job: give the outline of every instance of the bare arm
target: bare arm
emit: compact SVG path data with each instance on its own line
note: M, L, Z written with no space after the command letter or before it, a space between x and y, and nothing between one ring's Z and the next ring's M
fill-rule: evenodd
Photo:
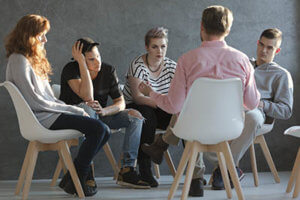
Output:
M125 109L125 101L123 96L118 97L120 98L113 99L113 104L104 108L101 106L97 100L93 101L87 102L87 105L94 109L96 112L98 114L102 116L107 116L115 114Z
M117 113L125 109L125 101L123 96L118 97L120 98L113 99L113 104L104 108L103 107L102 113L103 116L112 115ZM100 114L101 116L101 113L99 113Z
M83 45L78 41L73 45L72 50L72 54L75 60L78 62L80 71L80 79L72 79L68 81L69 86L70 86L74 93L76 93L82 100L86 102L95 100L94 99L94 95L92 80L89 72L88 69L84 55L82 53L82 49Z
M156 101L151 100L148 96L146 96L142 93L141 92L140 93L139 86L142 81L143 80L133 77L128 77L129 84L130 86L131 94L133 99L136 104L145 105L147 105L151 107L156 108L157 106L155 102Z

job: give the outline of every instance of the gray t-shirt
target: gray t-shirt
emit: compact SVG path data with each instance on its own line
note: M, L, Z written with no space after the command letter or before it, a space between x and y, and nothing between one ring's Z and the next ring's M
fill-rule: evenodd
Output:
M52 90L48 80L44 80L35 74L30 63L26 57L21 54L15 53L9 56L8 61L6 72L6 80L12 82L20 91L35 115L38 120L44 127L49 128L53 123L57 119L61 113L70 114L80 115L84 115L84 110L75 106L67 105L63 102L55 98Z

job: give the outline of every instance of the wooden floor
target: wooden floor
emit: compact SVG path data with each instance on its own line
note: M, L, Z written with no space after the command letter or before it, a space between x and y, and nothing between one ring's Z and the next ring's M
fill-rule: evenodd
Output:
M128 189L115 184L111 177L101 178L96 178L99 191L94 197L90 197L86 199L120 200L122 199L127 200L163 200L167 199L168 193L173 180L173 176L162 176L159 181L160 185L158 188L145 190L139 189ZM290 172L280 172L279 175L281 179L281 183L275 184L274 180L271 173L259 173L259 177L260 183L259 187L254 187L252 173L247 173L241 184L246 200L287 200L291 199L292 194L285 193L285 191L290 174ZM34 180L29 194L29 199L40 200L44 200L49 199L53 200L64 199L70 200L79 198L64 193L58 186L54 187L50 187L50 180ZM17 199L21 199L20 195L15 197L14 192L16 181L0 181L0 200ZM215 200L222 200L227 199L225 191L212 191L209 186L206 185L203 198L190 198L188 199ZM174 199L180 199L181 190L183 186L183 179L179 187L179 189L175 195ZM233 191L233 199L237 199L235 191ZM204 177L209 181L209 174Z

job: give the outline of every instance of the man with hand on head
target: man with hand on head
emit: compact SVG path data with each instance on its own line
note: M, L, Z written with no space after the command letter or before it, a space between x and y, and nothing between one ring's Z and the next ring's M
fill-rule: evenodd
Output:
M125 134L123 144L123 152L122 167L118 176L117 183L118 184L135 188L151 188L148 184L140 179L135 169L135 161L137 157L143 121L142 115L137 111L133 109L125 109L125 103L123 95L120 88L115 68L107 64L102 62L97 46L100 45L89 38L81 38L72 46L72 54L75 61L68 63L64 68L61 77L61 92L60 99L64 101L65 103L81 107L93 118L98 119L105 123L108 127L114 129L125 128ZM107 106L107 102L109 95L113 101L112 105ZM95 181L91 175L89 180L89 182L95 186Z

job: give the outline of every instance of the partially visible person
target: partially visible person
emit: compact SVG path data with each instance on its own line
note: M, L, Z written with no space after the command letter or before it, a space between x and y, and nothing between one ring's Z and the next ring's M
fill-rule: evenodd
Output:
M126 84L123 91L127 108L133 108L139 111L145 119L143 126L140 144L149 143L153 142L155 134L156 128L164 129L168 126L171 116L170 114L158 108L155 101L139 92L138 87L140 83L144 81L149 83L151 85L152 89L161 94L167 94L169 89L170 83L174 75L176 67L176 63L172 60L166 57L166 55L168 44L168 29L161 27L157 27L149 30L145 36L145 46L147 53L137 57L132 61L127 73L127 77ZM153 176L151 169L151 158L139 149L138 158L139 171L141 179L149 183L151 187L157 187L158 183Z
M98 48L99 43L94 42L91 38L81 38L76 41L72 48L72 54L75 61L67 63L62 72L61 77L61 88L60 99L64 101L65 103L82 107L92 118L100 120L113 129L125 128L125 134L123 142L123 156L121 169L117 181L118 184L135 188L150 188L150 186L139 177L135 169L135 162L137 158L143 120L142 115L137 111L133 109L125 109L125 103L123 95L121 91L116 71L114 67L102 61ZM113 101L112 105L107 106L108 97L110 97ZM94 182L92 185L96 184L92 176L90 176L88 182L90 183Z
M5 45L8 62L6 72L6 80L12 82L20 91L27 102L40 123L46 128L51 130L72 129L78 130L85 135L86 139L82 144L77 155L74 160L74 164L84 192L85 196L92 196L97 193L97 188L86 185L86 178L90 168L90 164L94 157L102 147L108 140L110 136L110 131L105 124L98 120L91 119L84 110L75 106L67 105L63 102L55 98L49 82L50 82L49 75L52 74L52 69L46 57L46 51L44 46L47 41L46 35L50 28L50 23L47 18L39 15L30 14L23 17L19 20L16 26L7 37ZM60 187L66 192L70 194L75 194L76 192L74 185L69 172L68 171L60 183Z
M264 123L273 123L274 119L281 119L285 120L291 117L293 104L293 81L289 72L284 68L273 61L276 55L280 52L280 48L282 40L282 32L276 28L271 28L263 31L257 43L257 59L252 58L251 62L255 70L255 78L256 84L261 96L258 108L250 111L246 112L244 129L240 137L232 141L230 145L234 161L237 167L239 162L256 137L259 130ZM214 189L224 189L224 185L219 166L213 173L213 180L212 185Z
M233 16L231 11L225 7L216 5L207 7L202 14L201 27L200 34L202 43L199 47L184 54L178 59L176 72L171 84L168 94L160 94L156 92L146 83L140 83L139 88L141 92L152 100L156 102L156 105L166 112L176 114L180 112L189 91L194 81L200 77L204 77L216 79L224 79L236 77L241 79L243 86L243 94L244 106L246 110L246 116L248 111L254 109L258 106L260 97L254 78L254 70L247 56L243 53L227 45L225 39L228 35L232 26ZM161 156L165 150L165 146L169 144L177 144L179 139L171 132L167 132L167 134L158 138L152 145L143 145L143 151L149 155L154 159ZM203 177L205 168L202 157L202 152L198 157L197 165L201 170L195 168L189 192L189 196L203 196ZM236 169L239 173L239 168Z

